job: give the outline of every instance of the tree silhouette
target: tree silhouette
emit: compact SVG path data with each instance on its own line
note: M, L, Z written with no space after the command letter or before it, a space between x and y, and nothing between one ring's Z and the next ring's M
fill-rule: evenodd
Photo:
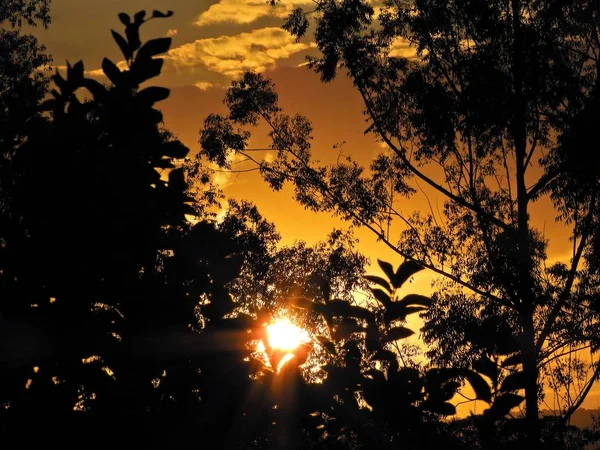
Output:
M290 292L313 293L324 289L346 297L360 281L365 259L347 248L352 239L344 233L333 233L329 241L311 248L301 243L278 251L276 230L249 204L232 202L223 221L216 225L213 209L221 198L198 159L187 158L188 150L170 131L161 128L162 115L154 106L169 95L168 88L139 86L159 75L163 60L156 57L169 49L171 39L164 38L141 42L139 28L150 19L169 17L172 13L140 11L132 17L120 13L126 36L111 32L122 53L126 68L106 59L101 63L110 86L86 77L83 63L67 64L66 76L56 72L50 97L39 106L44 85L38 79L39 91L27 91L32 124L24 129L22 142L5 142L10 152L1 178L4 200L1 211L0 307L3 344L1 349L0 428L4 436L18 436L37 429L32 441L45 440L50 433L67 433L71 439L94 437L97 445L135 439L136 445L177 445L198 433L219 448L238 448L261 442L272 433L273 405L285 399L272 395L274 388L286 393L289 385L284 376L273 378L280 353L269 351L269 363L255 358L257 341L268 343L265 326ZM283 277L283 266L295 276Z
M21 33L21 26L24 20L30 26L40 25L47 27L50 21L47 1L32 1L28 6L22 1L4 2L0 7L0 87L0 163L1 179L0 192L0 207L5 209L11 181L10 160L27 135L31 134L39 117L38 104L47 92L48 82L41 69L52 61L44 52L44 48L33 35Z
M370 287L376 301L367 307L359 306L350 301L333 298L314 299L301 296L292 297L290 303L307 314L316 314L324 324L315 338L324 354L318 364L319 374L316 382L303 383L300 366L306 362L305 349L299 349L300 356L287 362L282 368L279 376L285 380L279 382L287 387L284 398L276 401L284 424L294 417L297 424L302 423L313 440L323 447L343 442L350 448L396 448L401 441L403 447L416 449L431 448L442 444L447 448L464 448L459 438L453 441L450 433L444 432L439 418L455 414L455 407L448 401L454 397L462 378L466 378L480 399L491 402L491 390L486 381L475 371L463 369L426 369L405 359L399 342L415 333L404 325L408 315L425 311L431 302L430 298L416 294L400 295L400 288L422 267L411 261L404 262L396 270L388 262L378 261L388 279L372 276L366 276L378 287ZM490 411L502 415L510 408L502 405L503 398L497 397ZM283 448L290 448L289 438Z
M232 294L243 307L253 314L263 309L273 312L286 305L288 297L300 295L317 300L332 297L352 300L355 291L367 288L363 276L367 259L352 248L357 242L351 232L333 230L325 240L311 246L301 241L289 246L278 247L280 237L274 225L263 218L255 206L246 201L238 202L230 199L228 209L218 227L222 231L234 236L234 241L244 248L245 260L241 274L229 287Z
M387 149L367 169L352 161L322 167L311 158L311 125L307 118L282 114L272 82L252 72L232 84L224 99L230 111L227 116L209 115L201 132L201 144L206 157L223 164L229 151L240 152L258 165L265 180L277 191L286 181L295 185L295 199L310 210L331 212L373 231L391 249L443 277L437 287L426 340L435 346L429 355L449 366L459 368L482 357L495 357L490 343L509 333L518 342L507 368L511 394L524 390L529 448L540 448L539 405L541 387L549 383L558 395L566 391L567 404L562 413L565 421L583 401L600 369L593 356L597 346L597 185L596 155L585 150L596 142L592 124L597 122L598 44L598 2L472 1L419 1L385 2L377 15L371 4L358 0L331 1L318 1L313 12L294 11L283 26L300 39L309 30L309 19L315 19L315 40L321 55L310 60L310 65L327 83L341 70L350 77L364 101L369 129ZM530 224L531 204L547 194L554 202L558 220L571 227L573 251L569 262L546 266L548 239ZM273 162L259 161L243 151L250 136L246 127L261 120L266 121L277 157ZM416 212L406 217L397 206L402 197L413 195L423 185L445 201L443 211ZM575 392L569 377L559 377L586 363L579 356L584 349L592 352L591 362L580 373L583 387ZM404 224L398 244L388 230L391 219ZM491 323L505 334L486 336L480 333ZM445 351L446 340L462 352ZM468 355L467 361L452 356Z
M4 434L17 435L32 429L56 433L68 430L72 438L92 436L103 430L98 442L111 443L122 433L142 443L163 441L167 444L188 438L195 425L202 424L207 436L224 443L232 439L227 433L236 416L242 413L254 369L247 360L252 351L245 345L255 327L265 331L250 315L231 316L236 306L225 286L240 272L243 250L228 233L216 230L214 223L200 220L193 226L185 217L203 211L201 204L192 205L182 163L189 150L160 126L162 115L153 105L169 96L168 89L152 86L141 89L139 85L159 75L164 60L155 57L169 50L169 37L141 42L138 29L149 20L172 15L155 11L148 18L143 10L132 17L121 13L126 37L111 32L128 64L124 70L106 58L102 64L109 86L85 77L83 63L68 64L66 77L57 72L52 78L56 88L42 106L49 114L27 133L25 141L13 149L2 183L6 200L2 207L0 278L2 331L11 347L2 349L1 427ZM149 431L161 430L156 437ZM172 436L166 430L181 432Z

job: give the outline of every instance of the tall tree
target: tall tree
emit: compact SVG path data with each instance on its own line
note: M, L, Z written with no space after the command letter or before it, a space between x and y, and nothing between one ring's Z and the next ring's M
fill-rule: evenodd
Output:
M463 347L471 362L503 362L491 359L503 337L512 336L517 346L500 351L511 381L504 384L504 391L524 392L530 447L539 449L538 405L545 381L539 372L552 373L560 363L568 369L582 350L597 350L598 284L598 160L594 125L598 121L600 5L595 1L476 0L472 1L420 0L385 1L376 14L372 4L361 0L317 1L315 11L294 10L283 27L302 39L314 18L314 38L321 55L310 59L310 66L328 83L341 70L349 76L363 99L371 133L387 148L367 169L351 161L322 167L311 158L311 124L305 117L282 114L272 82L257 74L249 73L230 87L225 98L229 116L209 115L200 134L204 155L226 167L226 153L236 150L257 163L266 181L276 190L286 182L294 183L296 200L309 209L331 212L371 230L398 255L417 261L445 279L436 292L427 339L441 350L431 355L448 365L462 364L444 349L448 338L453 345L467 339ZM570 261L546 267L548 238L530 224L531 205L544 196L551 196L559 221L570 227L573 250ZM275 161L260 161L243 151L250 134L243 127L255 125L262 119L271 127L272 148L278 151ZM422 184L445 201L443 211L420 211L405 217L397 206L403 197L413 195ZM555 385L572 399L563 412L566 419L581 403L600 372L600 364L591 358L583 385L572 397L573 384L566 379ZM389 234L388 222L397 220L405 227L398 238ZM461 328L461 321L472 321L474 326Z

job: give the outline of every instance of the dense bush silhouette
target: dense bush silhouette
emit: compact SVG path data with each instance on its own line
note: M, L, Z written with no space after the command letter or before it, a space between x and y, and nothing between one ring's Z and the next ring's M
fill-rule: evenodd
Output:
M161 439L169 439L168 429L180 440L201 425L208 435L225 441L249 389L251 368L244 358L249 352L243 345L255 322L248 316L225 319L236 307L225 286L239 273L243 257L231 234L218 231L213 224L202 220L192 227L185 214L194 214L181 162L189 150L159 126L163 115L152 106L169 95L168 88L138 86L159 75L163 60L155 57L168 50L171 40L166 38L140 42L139 27L148 20L171 16L155 11L148 18L142 10L132 18L121 13L126 38L113 31L113 36L128 63L124 71L106 58L101 66L112 84L108 87L84 76L83 62L68 66L66 77L57 72L52 78L56 88L42 106L50 115L35 128L10 159L11 184L2 209L2 255L0 279L2 324L16 347L3 359L2 426L4 433L38 429L81 436L103 429L101 440L112 442L121 431L132 437L158 428ZM27 349L24 342L9 330L21 327L34 348ZM139 440L153 440L151 434Z

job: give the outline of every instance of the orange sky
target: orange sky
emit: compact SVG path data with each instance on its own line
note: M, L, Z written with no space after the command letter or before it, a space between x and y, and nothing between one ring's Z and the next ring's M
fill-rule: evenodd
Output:
M142 40L167 35L174 39L161 77L155 83L173 89L170 98L161 104L166 124L195 153L198 149L198 133L204 119L209 113L224 112L222 101L224 90L234 78L247 70L261 71L274 80L280 97L280 105L286 112L304 114L312 121L314 128L314 156L324 162L335 160L339 152L332 146L345 140L343 151L366 165L381 149L372 136L364 136L366 125L359 96L343 76L326 85L322 84L317 76L301 65L314 46L308 38L299 43L278 27L292 5L284 0L275 10L261 0L52 0L52 24L48 30L36 30L36 34L52 55L57 68L83 59L88 76L98 76L101 60L105 56L119 62L119 52L110 35L110 30L123 31L117 16L119 12L134 13L142 9L175 10L175 15L169 19L155 20L142 28ZM324 239L333 227L346 226L328 215L309 212L293 202L291 188L274 194L255 172L236 175L219 175L227 196L252 200L266 218L275 222L283 238L283 244L290 244L295 240L304 240L311 243ZM531 207L532 223L553 238L548 251L551 259L564 259L570 248L564 228L554 221L554 213L547 199ZM356 234L361 239L359 249L374 261L379 258L398 264L402 260L367 231L358 230ZM422 272L409 287L412 291L428 292L432 276ZM426 208L424 195L418 195L401 206L404 212ZM600 393L596 390L590 394L584 406L593 409L600 404ZM310 0L299 0L295 5L310 4ZM379 271L375 264L371 271L375 273Z

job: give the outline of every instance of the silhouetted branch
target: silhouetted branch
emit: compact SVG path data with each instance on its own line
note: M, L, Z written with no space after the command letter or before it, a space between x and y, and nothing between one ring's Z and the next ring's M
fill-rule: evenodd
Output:
M559 299L551 311L539 336L536 345L538 353L543 346L545 341L550 333L555 322L563 307L566 303L570 295L574 283L578 268L584 249L591 234L591 227L596 201L596 195L595 192L590 201L588 212L578 247L572 261L568 276L563 289L560 294Z
M383 131L378 121L377 115L372 108L368 96L361 86L358 89L363 99L379 135L394 153L399 157L412 173L443 194L458 204L484 216L493 224L505 230L510 227L502 221L484 211L479 210L473 205L468 202L463 198L457 196L424 174L411 163L406 156L406 149L401 150L393 144L389 138Z

